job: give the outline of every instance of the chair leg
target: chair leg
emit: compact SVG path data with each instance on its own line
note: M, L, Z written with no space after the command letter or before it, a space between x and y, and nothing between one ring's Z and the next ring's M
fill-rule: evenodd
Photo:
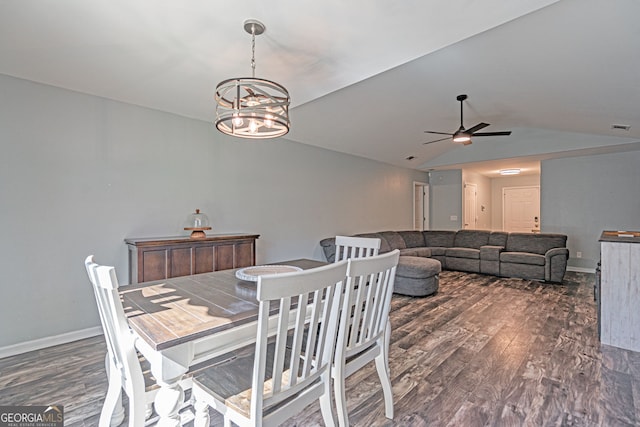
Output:
M142 402L140 399L140 396L135 396L132 392L129 396L129 426L144 426L146 417L146 402Z
M110 393L117 393L117 398L109 412L111 419L109 424L99 424L102 426L106 426L115 427L120 425L124 419L125 414L122 402L122 394L121 392L122 388L121 379L118 375L114 390ZM108 352L105 355L105 367L108 383L108 389L111 390L111 373L116 371L111 365L111 359ZM108 391L106 400L102 412L107 405L107 402L109 398L109 391ZM108 404L112 406L112 403ZM101 419L102 421L102 414Z
M100 414L99 427L108 427L114 425L112 422L118 422L115 425L119 425L124 418L124 413L122 405L122 388L121 377L115 368L111 367L109 368L108 388L104 403ZM116 416L118 408L120 413L120 421L117 421Z
M334 413L332 406L331 397L331 377L327 378L324 378L325 389L325 393L320 397L320 404L321 412L324 422L327 427L336 427L336 421Z
M349 427L346 399L345 381L343 373L336 373L334 381L334 389L336 408L336 413L338 421L338 425L341 427Z
M375 358L375 363L377 372L380 379L381 384L384 397L385 405L385 416L389 419L393 419L394 413L393 400L392 387L389 375L389 370L388 366L386 362L387 358L383 349L383 352Z

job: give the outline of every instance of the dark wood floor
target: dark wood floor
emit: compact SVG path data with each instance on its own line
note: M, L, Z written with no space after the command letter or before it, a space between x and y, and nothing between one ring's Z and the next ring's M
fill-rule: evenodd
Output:
M418 298L394 296L391 317L393 327L390 360L395 402L395 420L387 420L383 414L382 396L373 364L347 379L350 423L357 426L548 426L640 426L640 354L600 345L597 338L595 305L593 299L594 274L569 272L561 285L447 271L442 273L440 291L432 297ZM102 338L97 337L0 360L0 405L17 404L64 404L66 426L95 426L106 388L103 360L105 348ZM316 404L286 424L293 426L322 425L319 408ZM211 425L219 425L220 417L213 417Z

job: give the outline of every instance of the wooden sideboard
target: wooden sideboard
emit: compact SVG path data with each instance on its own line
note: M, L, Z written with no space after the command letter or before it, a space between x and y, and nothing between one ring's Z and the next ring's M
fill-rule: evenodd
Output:
M157 280L163 280L168 278L255 265L255 242L259 235L255 234L222 234L220 235L209 235L205 238L193 239L186 237L136 238L125 238L129 251L129 283L136 283Z
M604 231L600 237L601 253L600 280L598 293L600 313L600 335L601 343L635 351L640 351L640 280L640 232L632 232Z

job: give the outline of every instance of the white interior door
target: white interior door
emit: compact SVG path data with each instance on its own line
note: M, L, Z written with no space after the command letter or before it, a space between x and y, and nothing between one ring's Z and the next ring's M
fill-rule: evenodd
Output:
M524 232L531 233L540 231L540 205L539 186L533 186L529 187L507 187L503 188L503 230L511 232Z
M428 184L416 182L414 182L414 217L413 221L414 225L414 230L427 230L429 227L429 189Z
M464 229L477 229L477 185L468 183L464 185Z

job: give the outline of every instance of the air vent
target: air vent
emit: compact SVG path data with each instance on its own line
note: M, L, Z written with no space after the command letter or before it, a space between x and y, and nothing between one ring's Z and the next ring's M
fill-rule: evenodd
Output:
M410 161L411 160L415 159L415 156L411 156L413 155L406 157L406 160Z
M629 131L631 126L630 125L616 124L612 124L611 127L611 129L616 130L620 130Z

